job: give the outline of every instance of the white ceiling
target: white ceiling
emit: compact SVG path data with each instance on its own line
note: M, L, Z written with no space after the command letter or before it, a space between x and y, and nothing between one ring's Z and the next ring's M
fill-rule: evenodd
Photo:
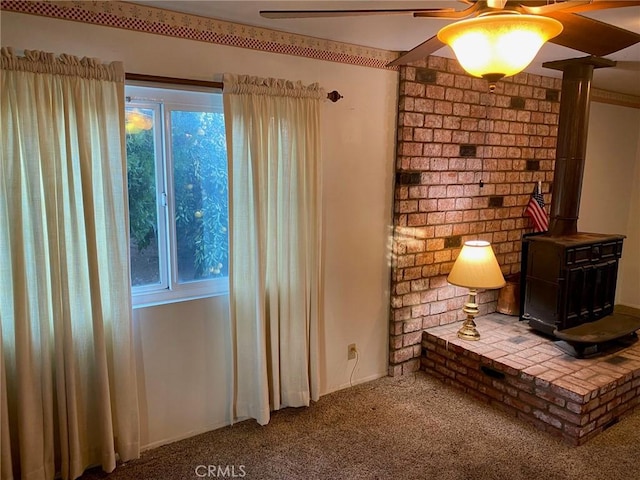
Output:
M415 18L410 15L354 16L341 18L291 19L265 19L259 15L259 10L301 9L374 9L451 8L462 9L466 6L458 0L386 1L274 1L268 0L236 1L150 0L141 0L133 2L181 12L332 40L395 51L409 50L437 33L439 29L453 21L433 18ZM640 96L640 43L606 57L619 62L615 68L598 69L594 72L593 87ZM588 12L587 16L640 34L640 7L621 8ZM547 43L526 71L549 76L560 76L560 72L541 67L543 62L585 56L585 53ZM449 47L443 47L436 55L454 57Z

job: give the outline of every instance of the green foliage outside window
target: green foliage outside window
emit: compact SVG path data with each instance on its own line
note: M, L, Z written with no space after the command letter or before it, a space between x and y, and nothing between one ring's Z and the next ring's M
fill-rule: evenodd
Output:
M130 232L132 241L140 252L149 246L152 240L156 237L157 225L156 190L154 144L153 130L141 130L136 133L127 133L126 138L127 166L128 176Z
M175 206L175 221L178 273L180 282L228 276L228 202L226 146L223 115L219 113L210 113L183 111L171 111L171 150L173 157L173 191ZM132 244L141 253L157 239L157 204L155 170L154 129L130 131L126 136L128 172L130 229Z
M178 272L182 280L227 276L228 272L228 182L225 131L222 113L208 113L181 111L172 111L172 141L175 206L175 215L177 238ZM186 273L194 268L193 275Z

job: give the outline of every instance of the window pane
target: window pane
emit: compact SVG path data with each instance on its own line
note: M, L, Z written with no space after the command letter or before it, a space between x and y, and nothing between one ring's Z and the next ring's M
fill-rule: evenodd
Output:
M156 285L161 282L159 260L158 237L158 223L156 174L154 114L153 110L126 106L125 113L126 141L130 234L131 272L132 286Z
M183 282L228 276L228 219L227 164L224 119L222 113L183 111L173 110L171 114L171 148L173 159L173 171L177 252L177 265L178 281Z

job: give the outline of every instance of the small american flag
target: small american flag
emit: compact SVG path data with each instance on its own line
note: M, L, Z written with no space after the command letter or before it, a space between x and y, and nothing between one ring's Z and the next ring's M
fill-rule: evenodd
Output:
M544 209L545 203L541 192L540 185L538 182L535 187L524 213L533 219L534 227L536 232L543 232L548 230L549 222L547 215Z

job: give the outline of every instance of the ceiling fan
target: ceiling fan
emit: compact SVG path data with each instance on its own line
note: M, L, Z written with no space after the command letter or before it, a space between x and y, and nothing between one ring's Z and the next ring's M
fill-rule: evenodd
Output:
M472 18L485 17L493 15L516 15L545 17L557 20L561 25L561 32L547 41L596 56L605 56L640 42L640 34L630 31L580 15L578 13L598 10L634 6L640 6L640 1L629 0L457 0L461 3L466 4L465 8L459 10L451 8L346 10L266 10L260 11L261 16L274 19L338 17L368 15L394 15L409 14L415 17L424 17L462 20ZM446 44L437 34L388 64L388 66L404 65L424 58L435 52Z

